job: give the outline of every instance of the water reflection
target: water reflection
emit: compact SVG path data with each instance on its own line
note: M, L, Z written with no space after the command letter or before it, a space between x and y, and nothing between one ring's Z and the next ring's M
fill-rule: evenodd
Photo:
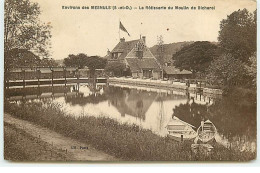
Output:
M114 86L103 85L93 86L87 84L82 86L77 85L53 88L34 88L11 91L9 93L10 100L15 100L14 97L31 100L39 100L48 95L50 101L61 104L68 113L74 116L105 116L116 120L121 123L137 124L143 128L152 130L155 133L162 136L167 136L166 127L173 115L188 123L198 128L202 120L208 119L214 123L218 131L216 139L218 143L228 147L235 147L241 150L251 149L255 149L256 137L256 104L242 104L238 101L234 102L231 98L217 98L216 96L204 95L193 93L188 93L172 90L163 90L152 88L121 86L118 85ZM29 96L36 95L36 97L27 97Z

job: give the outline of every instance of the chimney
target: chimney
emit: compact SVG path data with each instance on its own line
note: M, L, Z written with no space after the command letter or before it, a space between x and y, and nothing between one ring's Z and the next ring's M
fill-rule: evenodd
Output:
M110 50L108 49L107 51L107 55L110 55Z
M146 44L146 38L147 37L143 36L142 37L144 44Z
M125 42L125 38L123 37L124 38L120 38L120 42Z

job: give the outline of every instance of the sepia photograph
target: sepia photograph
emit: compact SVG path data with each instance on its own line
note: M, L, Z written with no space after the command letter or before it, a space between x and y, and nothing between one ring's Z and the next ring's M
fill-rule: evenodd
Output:
M100 0L4 0L4 70L3 89L4 93L3 114L3 144L4 160L10 163L130 163L134 164L147 163L250 163L257 160L257 2L253 0Z

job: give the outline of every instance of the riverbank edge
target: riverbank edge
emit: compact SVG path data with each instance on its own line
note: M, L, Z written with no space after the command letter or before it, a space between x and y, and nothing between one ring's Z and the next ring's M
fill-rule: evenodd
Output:
M159 89L172 89L181 91L185 91L194 92L198 90L196 89L201 89L194 86L193 87L184 85L179 85L175 84L171 81L156 81L148 79L147 80L143 80L139 79L139 80L134 79L120 78L108 78L107 81L108 83L115 84L123 84L133 86L147 87ZM223 90L221 89L210 88L204 87L203 89L202 87L202 92L208 94L222 95L223 94Z
M251 153L245 153L229 150L216 144L214 154L202 154L196 155L192 152L190 147L191 143L180 143L171 141L167 138L158 136L154 134L149 130L144 130L137 126L131 126L127 124L120 124L114 120L106 118L99 118L84 116L76 118L66 114L60 110L59 106L52 104L50 104L44 107L41 103L25 103L19 105L5 102L5 112L9 113L13 116L21 119L26 120L50 129L56 131L56 132L82 142L87 142L93 145L97 149L107 153L123 160L130 161L220 161L248 161L253 160L257 157Z
M28 162L37 161L44 162L57 161L61 162L64 161L68 161L70 157L70 154L66 153L66 151L59 149L56 148L46 142L45 142L39 138L35 137L28 133L24 130L15 127L15 125L4 122L4 159L13 162Z
M37 161L43 162L50 161L62 161L73 162L80 161L95 162L99 161L100 162L104 162L108 163L114 161L119 161L119 160L101 151L97 150L90 145L85 143L78 142L77 140L64 136L49 129L35 124L28 121L24 120L14 117L7 113L4 113L4 123L9 124L14 127L15 127L16 131L16 135L22 133L22 132L31 138L36 140L36 144L40 142L44 144L43 147L34 147L35 141L28 141L22 138L22 142L26 141L30 147L28 147L29 153L23 153L32 157L31 158L35 157ZM61 151L65 157L65 161L55 157L55 151ZM11 145L18 139L13 140L9 140ZM13 147L14 150L19 149L20 145L17 147ZM22 148L26 149L26 145ZM49 146L50 150L46 150ZM38 153L34 155L32 155L33 153ZM45 156L47 157L42 157L41 155ZM53 155L53 158L49 157Z

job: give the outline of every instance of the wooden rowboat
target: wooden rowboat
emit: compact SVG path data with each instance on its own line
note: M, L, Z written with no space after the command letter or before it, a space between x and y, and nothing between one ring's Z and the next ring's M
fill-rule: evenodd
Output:
M217 130L214 124L209 120L205 121L206 122L202 121L200 126L197 131L198 137L198 139L204 143L206 143L212 141L214 138L215 140L216 133L217 135Z
M174 116L172 120L170 120L170 121L166 127L168 132L168 137L177 141L181 142L194 139L197 135L196 131L192 128L196 128L195 127L185 122Z

